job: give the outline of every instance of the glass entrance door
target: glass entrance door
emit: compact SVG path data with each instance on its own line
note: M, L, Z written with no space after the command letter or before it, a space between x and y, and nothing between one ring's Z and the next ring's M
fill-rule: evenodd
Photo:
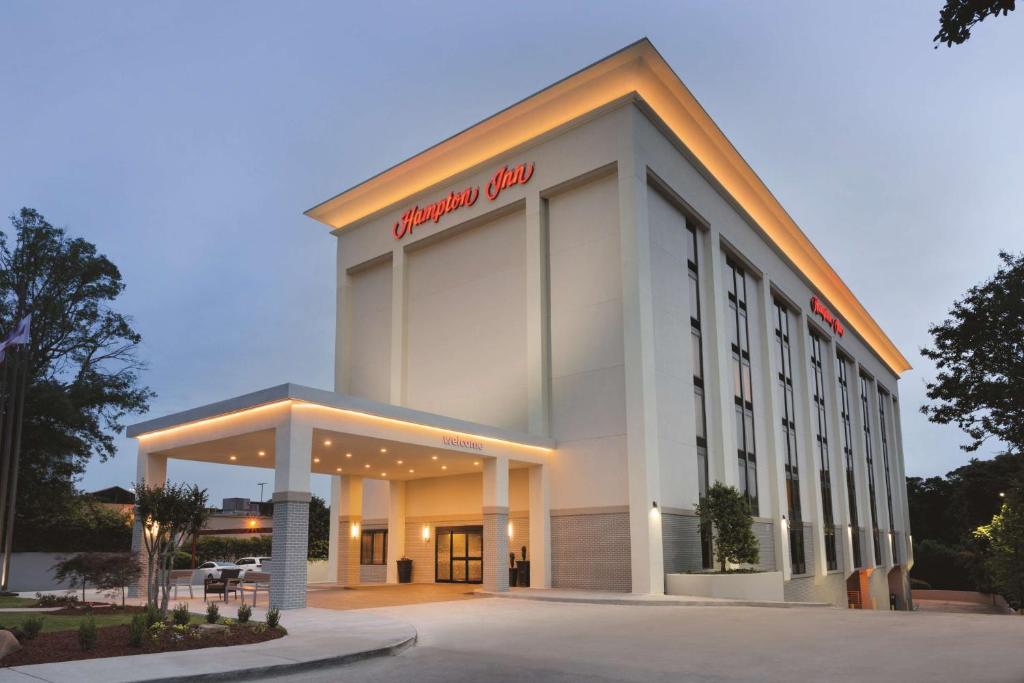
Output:
M461 583L482 583L482 526L467 526L465 527L437 527L435 534L436 541L435 556L435 578L436 582Z

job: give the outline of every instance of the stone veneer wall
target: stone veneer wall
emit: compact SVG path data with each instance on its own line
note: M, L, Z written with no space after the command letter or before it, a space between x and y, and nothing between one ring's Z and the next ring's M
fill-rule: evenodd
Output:
M784 582L784 594L786 602L819 602L830 603L838 607L847 607L846 583L841 572L832 572L822 577L806 576L794 578L789 581Z
M275 501L274 506L273 521L275 532L272 538L272 553L274 569L271 576L270 596L269 605L283 609L301 608L306 606L307 563L308 559L308 524L309 502L292 501Z
M569 588L628 591L632 588L631 579L629 516L628 512L561 514L553 512L551 518L551 557L552 586L556 588Z
M757 568L766 571L777 571L774 542L773 527L773 523L771 520L757 519L752 524L753 531L758 541L760 549L760 561Z
M664 572L669 573L683 573L702 569L702 559L699 518L691 512L685 511L679 513L662 513L662 535Z
M484 589L492 591L503 591L509 589L509 573L506 566L503 562L495 567L496 563L486 561L488 557L495 554L499 557L505 559L508 555L508 524L509 516L508 512L488 512L483 515L483 537L484 559L482 572Z
M360 565L359 578L359 583L385 583L387 569L386 565ZM391 563L392 561L389 557L387 562Z

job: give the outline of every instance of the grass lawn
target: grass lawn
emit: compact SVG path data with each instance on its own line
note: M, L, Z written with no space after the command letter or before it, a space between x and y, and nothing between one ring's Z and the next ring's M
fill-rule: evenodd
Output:
M0 608L35 607L38 600L34 597L30 598L11 596L0 596Z
M20 626L27 617L34 616L41 616L43 620L42 632L54 632L68 630L77 630L80 623L86 617L75 615L54 615L45 613L23 612L0 613L0 624L6 627ZM101 614L93 616L97 627L129 624L134 614ZM192 614L192 624L205 623L205 616Z

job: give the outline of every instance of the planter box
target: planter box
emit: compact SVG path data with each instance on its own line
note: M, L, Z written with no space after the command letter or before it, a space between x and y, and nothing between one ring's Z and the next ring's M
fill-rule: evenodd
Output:
M682 595L760 601L784 601L783 578L781 572L761 572L749 574L666 574L666 593L670 595Z

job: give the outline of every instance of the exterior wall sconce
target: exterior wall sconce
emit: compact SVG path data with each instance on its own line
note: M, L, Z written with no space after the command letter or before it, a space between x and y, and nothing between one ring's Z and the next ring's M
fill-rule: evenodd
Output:
M359 538L360 532L360 526L358 522L352 522L350 526L350 534L353 539Z
M512 539L514 535L514 527L513 522L510 521L508 524L508 535L509 539Z
M430 529L429 525L423 525L422 530L422 537L424 544L430 540Z

